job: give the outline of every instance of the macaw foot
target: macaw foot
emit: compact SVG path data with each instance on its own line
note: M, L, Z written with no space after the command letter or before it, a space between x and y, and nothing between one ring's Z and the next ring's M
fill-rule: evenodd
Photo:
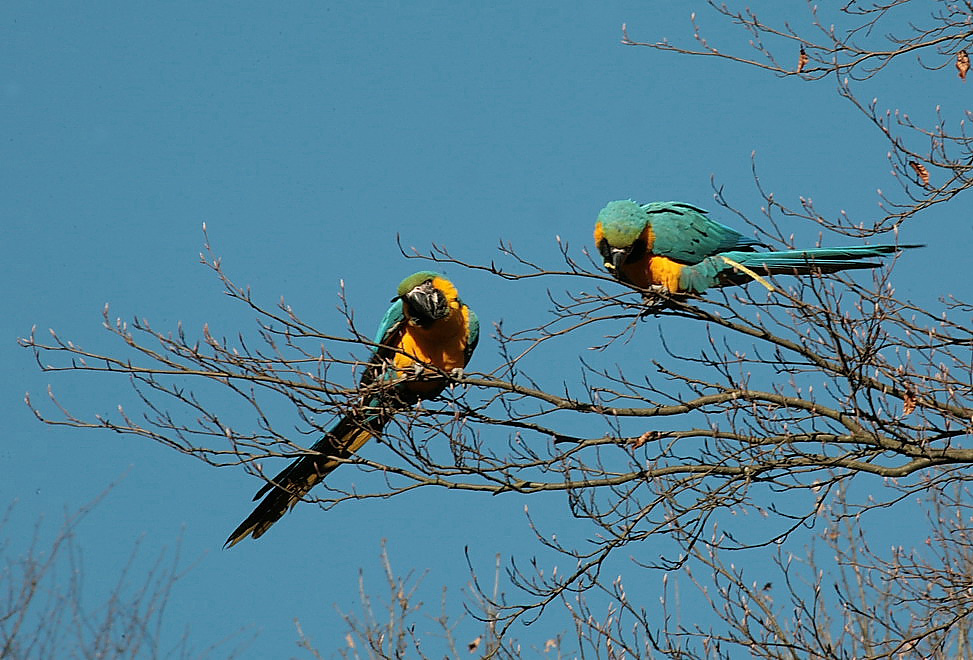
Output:
M426 370L423 364L417 363L413 363L412 368L414 378L420 378Z
M642 317L661 311L668 307L672 304L672 295L669 289L662 285L650 285L642 294L642 299L646 309L639 315Z
M461 379L464 375L464 367L456 367L449 371L450 377L456 379Z
M671 293L668 287L661 285L651 285L646 288L646 292L642 297L661 298L668 298Z

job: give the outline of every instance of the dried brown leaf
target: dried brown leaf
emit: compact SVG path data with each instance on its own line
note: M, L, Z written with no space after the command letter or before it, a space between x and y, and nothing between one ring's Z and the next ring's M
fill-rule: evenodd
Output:
M478 648L482 641L482 636L478 636L478 637L471 641L468 645L468 649L470 653L475 652Z
M966 50L961 50L957 53L956 60L956 67L960 78L965 81L967 73L970 68L970 59Z
M903 416L906 416L912 413L916 409L917 405L917 398L913 392L907 391L904 397L903 402Z
M923 182L925 185L929 185L930 177L928 170L921 164L915 161L909 161L909 166L913 169Z
M647 431L637 438L631 442L633 448L640 448L648 442L659 438L659 431Z
M809 58L804 48L802 46L800 49L797 69L796 70L797 73L801 73L809 62Z

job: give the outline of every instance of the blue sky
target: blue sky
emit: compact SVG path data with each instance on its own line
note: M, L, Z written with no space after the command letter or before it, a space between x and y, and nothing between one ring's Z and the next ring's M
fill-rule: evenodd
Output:
M178 545L193 569L177 586L169 614L175 640L186 625L200 647L242 630L256 635L245 657L296 655L294 618L324 651L338 647L344 629L334 609L355 609L359 568L380 592L380 539L387 538L394 567L426 571L431 603L444 583L458 611L467 574L464 546L487 571L495 556L535 552L523 506L540 506L549 525L572 525L561 499L433 493L355 503L327 512L300 506L260 541L221 551L222 540L247 512L257 482L238 470L213 468L139 438L43 426L22 403L25 390L41 400L48 385L77 412L112 412L127 384L96 375L44 375L15 340L36 325L95 349L113 346L101 327L101 308L110 302L113 316L148 318L156 329L216 327L222 333L253 332L252 316L222 295L219 282L198 262L203 222L228 274L270 306L283 295L302 317L330 333L345 332L336 299L342 279L362 329L374 328L401 278L419 268L399 255L395 236L421 249L438 242L471 261L490 262L502 238L541 262L558 265L557 234L580 256L599 208L613 198L678 199L714 209L710 177L753 218L760 204L750 173L753 150L765 185L789 203L810 195L824 212L846 209L869 219L878 213L876 188L894 189L882 138L825 81L809 84L703 58L676 57L618 44L623 21L637 40L690 38L689 3L652 2L502 3L473 7L460 3L98 3L8 3L0 12L0 96L4 129L0 149L3 296L2 349L7 368L0 403L11 425L0 448L0 503L18 501L6 535L25 534L39 518L53 531L61 516L118 483L78 531L90 588L112 580L138 538L145 558ZM904 63L863 88L863 96L928 120L936 102L957 123L961 88L951 67L934 73ZM489 336L492 322L535 323L544 306L487 276L447 269L486 327L472 368L488 370L500 361ZM905 235L939 263L968 264L968 207L932 211ZM896 270L898 292L923 301L970 287L922 259ZM746 37L699 9L703 27L725 43L741 43ZM805 3L792 3L794 24L805 19ZM565 355L564 379L576 372L576 358ZM816 230L796 225L794 231L816 241Z

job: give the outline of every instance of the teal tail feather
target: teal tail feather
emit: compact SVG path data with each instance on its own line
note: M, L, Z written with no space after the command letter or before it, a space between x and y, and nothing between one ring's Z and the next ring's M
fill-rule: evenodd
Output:
M707 288L744 284L754 279L753 274L760 276L781 274L804 275L816 272L831 273L853 269L866 269L879 267L882 263L866 260L890 255L906 249L924 247L920 245L885 245L867 245L832 248L810 248L802 250L793 250L766 252L732 251L718 254L704 260L695 266L684 268L680 276L680 287L684 292L703 293ZM733 264L737 264L752 272L748 273Z
M921 247L917 245L865 245L837 248L813 248L802 250L795 250L768 252L736 252L736 257L731 254L725 255L749 268L771 274L807 274L814 271L833 272L849 269L876 268L882 264L874 262L862 261L864 259L876 258L896 253L906 248Z
M250 535L256 540L262 535L327 475L355 453L368 439L381 433L387 415L372 415L364 419L349 415L341 419L326 436L314 444L310 450L317 453L302 456L294 461L261 488L254 497L254 501L263 498L252 512L227 538L223 548L231 547Z

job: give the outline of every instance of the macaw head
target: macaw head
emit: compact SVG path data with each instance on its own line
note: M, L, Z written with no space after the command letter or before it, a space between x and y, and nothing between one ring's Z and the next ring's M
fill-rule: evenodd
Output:
M403 303L403 310L409 322L420 327L427 327L437 320L447 318L454 307L458 306L456 288L441 274L431 271L420 271L405 278L398 287L396 299L401 299Z
M605 269L616 274L622 264L636 256L633 252L643 247L638 239L642 234L648 221L648 217L644 209L632 200L620 200L610 202L601 210L596 221L594 233L595 243L604 260Z

